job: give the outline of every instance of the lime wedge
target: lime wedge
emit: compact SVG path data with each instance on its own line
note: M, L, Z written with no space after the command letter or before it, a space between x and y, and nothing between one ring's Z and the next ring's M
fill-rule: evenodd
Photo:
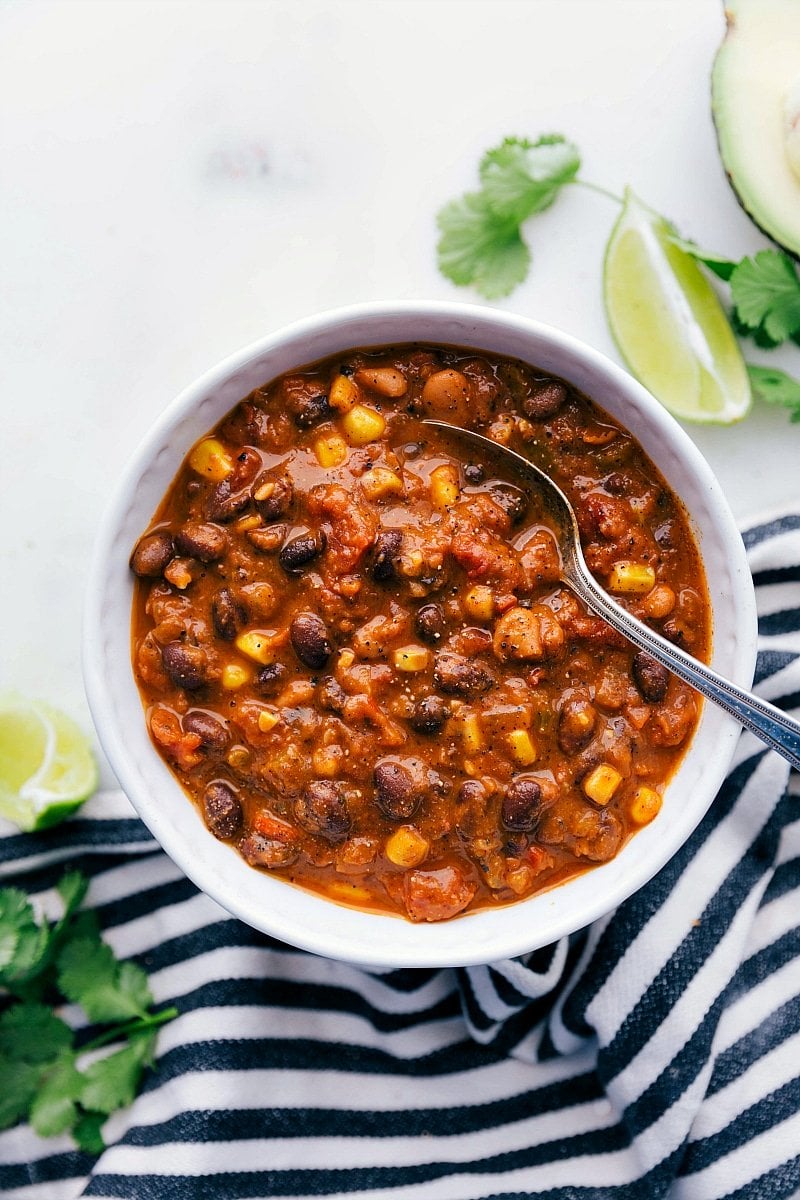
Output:
M77 809L96 789L98 777L97 770L86 736L70 718L48 705L13 695L0 696L0 815L10 820L26 831L40 830L59 823Z
M629 368L674 416L691 421L724 424L734 423L746 415L752 403L747 372L736 339L715 291L693 258L673 243L674 230L665 219L647 207L627 189L623 209L609 240L604 263L604 294L607 317L615 341Z

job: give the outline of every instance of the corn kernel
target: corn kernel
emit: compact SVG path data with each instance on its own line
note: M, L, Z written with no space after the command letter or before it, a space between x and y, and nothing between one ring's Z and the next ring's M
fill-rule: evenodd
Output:
M528 891L532 887L535 877L534 871L526 864L522 863L506 872L505 881L508 887L517 895L521 895Z
M519 765L526 766L531 764L536 760L537 754L536 748L527 730L523 729L516 729L509 734L507 739L512 756Z
M312 756L312 764L314 773L317 777L330 778L335 778L339 773L342 763L342 748L336 744L316 750Z
M582 785L585 795L597 805L602 806L608 804L622 781L622 775L610 764L601 763L593 769L589 775L585 778Z
M610 574L608 586L610 591L622 594L643 595L651 591L655 584L656 578L654 569L646 564L622 560L615 563Z
M326 884L326 893L329 898L340 902L355 905L361 908L369 908L375 906L375 900L372 894L367 888L357 884L342 880L333 880Z
M658 792L648 786L640 786L632 797L629 810L631 819L638 825L648 824L659 812L662 805L662 797Z
M361 404L357 404L341 418L341 426L345 435L354 446L364 446L381 437L386 427L386 421L380 413L373 409Z
M271 664L275 659L275 649L273 643L273 635L256 631L249 631L241 634L235 639L235 646L242 654L263 665Z
M462 739L466 753L471 754L479 753L484 747L484 740L480 720L477 714L471 713L464 718L462 725Z
M264 733L270 732L280 721L280 715L269 709L262 709L258 714L257 722L259 730Z
M409 673L422 671L427 668L430 656L428 650L421 646L415 644L411 644L399 648L393 652L393 663L396 670Z
M340 650L337 661L337 668L344 670L349 669L355 661L356 656L353 650L349 648L344 648Z
M344 413L349 411L355 406L359 399L359 390L350 378L340 373L334 380L331 386L328 398L330 407Z
M402 494L404 489L402 480L396 472L384 467L375 467L365 472L361 477L361 485L368 499L373 500L379 499L388 494Z
M328 469L341 465L346 461L348 454L348 448L343 438L338 434L331 434L316 439L313 444L313 451L321 467Z
M261 518L256 514L250 514L239 519L236 523L236 530L243 532L257 528L261 525Z
M222 480L232 473L234 466L233 460L221 442L214 438L206 438L196 445L189 456L189 464L195 472L217 482Z
M476 585L468 590L465 596L463 605L465 613L469 618L479 621L486 621L491 620L494 614L494 594L492 589L485 585Z
M242 664L234 663L230 663L223 666L221 677L221 683L223 688L227 690L237 690L249 682L252 678L252 673L249 668Z
M432 470L430 483L431 499L436 508L444 510L456 503L459 498L459 481L457 468L449 464L444 464Z
M400 827L389 836L384 847L384 854L394 865L406 868L414 867L422 863L427 856L429 849L429 842L412 826L405 825Z

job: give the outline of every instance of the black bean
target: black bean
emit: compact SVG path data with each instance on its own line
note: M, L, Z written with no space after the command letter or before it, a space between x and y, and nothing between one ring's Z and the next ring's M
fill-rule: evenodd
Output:
M664 636L673 643L681 647L687 646L688 642L687 631L676 619L670 618L664 622L663 627Z
M634 657L632 667L632 675L637 687L645 700L651 703L657 703L663 700L667 693L669 682L669 670L645 651L638 651Z
M269 837L253 831L238 843L238 849L247 862L252 866L263 866L269 868L278 868L290 865L299 857L299 848L296 844Z
M299 824L307 831L331 841L339 841L347 837L351 828L351 821L341 786L331 781L315 780L308 785L300 796L294 802L294 814Z
M416 732L427 735L438 733L444 725L450 714L450 707L442 698L436 695L429 695L417 703L410 719L410 724Z
M490 493L491 497L504 511L514 526L524 518L528 510L528 499L520 489L510 484L501 483L492 487Z
M214 780L206 786L203 796L203 812L207 826L216 837L222 840L231 838L239 831L243 818L242 805L234 789L226 781Z
M520 778L512 781L506 790L503 798L501 810L501 821L506 829L514 831L529 831L534 828L540 816L542 791L539 782L528 778Z
M283 687L287 673L287 667L279 661L265 666L259 671L255 681L256 688L262 696L275 696Z
M543 380L535 382L531 393L523 401L522 407L525 415L534 420L543 420L554 416L566 400L567 392L565 385L555 380Z
M459 805L484 805L487 793L483 784L477 780L467 780L462 783L457 794L456 800Z
M174 554L174 548L172 536L167 532L159 532L146 535L139 540L131 556L130 563L131 568L138 577L154 578L160 576Z
M679 540L679 532L674 521L668 520L657 527L654 532L655 540L662 549L671 549L675 548Z
M441 651L435 656L434 681L446 694L469 696L489 690L495 682L494 676L488 668L475 661L454 653Z
M603 482L603 486L608 493L615 496L624 495L629 488L630 482L627 476L618 470L608 475Z
M326 542L325 533L321 530L314 534L297 536L286 543L282 548L278 556L280 564L287 574L301 574L309 564L323 552Z
M397 821L407 820L415 813L419 800L411 772L400 764L389 760L385 760L378 763L374 769L375 799L380 809L389 819Z
M314 670L318 670L325 666L333 650L324 621L316 613L304 612L295 615L290 626L290 639L296 655L303 664Z
M377 582L386 582L394 579L396 574L395 564L400 552L402 544L402 532L398 530L384 530L377 535L373 549L374 554L371 572L373 579Z
M479 485L484 481L485 475L484 468L479 464L468 463L463 467L463 472L466 482L472 485Z
M294 497L294 488L291 478L286 475L274 476L268 472L258 477L253 486L253 496L257 510L265 522L272 522L286 517L291 509Z
M238 602L230 588L222 587L215 594L212 599L211 606L212 620L217 633L223 640L233 641L246 619L246 613L243 606Z
M161 653L164 667L172 682L185 690L195 690L206 684L208 667L206 652L200 647L175 641L164 646Z
M175 543L181 554L191 556L206 564L222 557L226 549L228 538L226 532L215 524L198 522L188 522L177 531L175 538Z
M418 611L415 618L415 625L418 635L426 642L433 644L441 640L446 631L446 621L441 608L435 603L423 605Z
M299 429L308 429L331 416L331 411L327 396L323 393L305 396L299 399L294 414L294 422Z
M318 704L324 709L340 715L344 711L347 695L339 683L331 676L327 676L321 680L317 692Z
M211 751L222 752L227 748L229 737L226 727L216 716L202 710L192 710L183 717L182 727L185 732L192 733L200 737L203 747Z
M227 477L216 484L208 496L205 506L205 516L209 521L225 523L231 520L249 504L250 500L249 493L245 490L241 490L233 481L231 477Z
M566 700L559 714L557 736L559 746L565 754L570 755L577 753L591 740L595 729L597 714L591 703L585 698L573 696Z

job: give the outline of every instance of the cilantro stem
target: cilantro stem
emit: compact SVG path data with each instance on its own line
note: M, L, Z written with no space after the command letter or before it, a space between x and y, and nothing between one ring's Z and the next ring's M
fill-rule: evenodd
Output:
M81 1054L100 1048L114 1041L125 1039L136 1033L159 1026L175 1018L178 1014L178 1008L171 1007L154 1014L149 1014L115 1026L79 1048Z
M624 204L623 198L598 184L580 178L576 178L570 181L574 185L581 186L598 194L602 195L620 205Z

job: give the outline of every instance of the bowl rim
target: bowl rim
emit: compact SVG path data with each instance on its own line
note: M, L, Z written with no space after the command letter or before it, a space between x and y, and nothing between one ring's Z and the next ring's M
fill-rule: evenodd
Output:
M264 933L316 954L379 969L477 965L523 954L585 927L610 912L652 878L682 846L707 811L728 770L740 734L738 724L719 710L714 711L713 759L703 763L704 803L693 799L656 838L650 825L629 839L616 858L535 897L465 915L448 922L415 925L403 918L341 905L247 866L234 848L216 841L198 818L197 827L205 840L235 856L229 873L201 853L193 856L190 842L180 837L147 787L115 713L103 630L105 608L114 609L131 580L114 578L107 570L137 484L154 462L154 458L198 406L249 365L289 344L341 332L339 349L420 342L425 338L348 337L349 329L390 319L461 323L475 326L474 341L448 340L434 330L429 342L481 349L481 330L491 342L493 329L546 344L602 378L647 419L653 436L662 440L695 480L715 519L714 532L739 586L730 588L731 613L737 618L728 676L743 687L751 685L756 653L756 599L741 537L722 490L703 455L675 419L625 370L577 337L539 321L486 306L450 301L384 300L331 309L300 319L269 333L221 360L183 389L152 424L122 472L100 522L87 577L82 654L85 689L99 739L123 790L160 845L192 882L229 913ZM634 861L613 872L605 871L623 858L627 846L647 838L646 870ZM240 886L244 879L236 863L264 883L263 893L271 903L255 904ZM151 745L152 767L171 795L170 779L192 812L198 813ZM162 491L167 490L192 442L183 438ZM297 360L296 368L338 352L334 349ZM693 751L690 745L667 790L668 794ZM399 924L406 931L392 950L389 937ZM546 937L537 933L536 917L546 916ZM523 358L522 354L483 348L487 353ZM579 920L570 901L572 894L580 894ZM586 879L598 881L596 887L576 885ZM235 405L234 399L206 428ZM130 616L123 632L130 644ZM604 397L588 394L605 408ZM285 893L276 899L275 886Z

